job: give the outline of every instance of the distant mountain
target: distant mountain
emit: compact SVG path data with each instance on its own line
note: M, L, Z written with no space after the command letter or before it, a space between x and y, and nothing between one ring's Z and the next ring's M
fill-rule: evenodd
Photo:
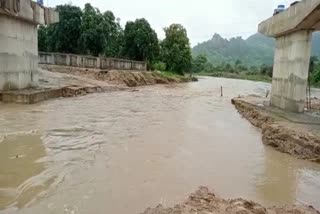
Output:
M271 65L273 63L274 49L275 43L273 38L270 38L258 33L251 36L245 40L240 37L231 38L230 40L223 38L218 34L214 34L214 35L210 40L200 43L193 48L193 55L196 56L202 54L207 56L209 62L215 64L228 63L232 63L237 60L241 60L243 64L252 65L256 65L267 64ZM312 54L320 57L320 32L318 32L313 34L313 47Z

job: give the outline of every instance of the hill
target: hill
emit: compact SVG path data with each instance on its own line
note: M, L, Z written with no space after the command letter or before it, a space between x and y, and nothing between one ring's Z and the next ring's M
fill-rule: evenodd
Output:
M207 56L209 62L215 65L224 63L228 62L229 63L235 62L237 60L241 60L244 64L249 65L259 65L264 64L271 65L273 61L274 50L275 42L273 38L266 37L263 35L258 33L251 36L245 40L240 37L231 38L229 40L222 37L218 34L214 34L214 36L209 40L199 44L194 47L192 51L194 56L202 54ZM320 32L318 32L313 34L313 45L312 54L316 56L320 56Z

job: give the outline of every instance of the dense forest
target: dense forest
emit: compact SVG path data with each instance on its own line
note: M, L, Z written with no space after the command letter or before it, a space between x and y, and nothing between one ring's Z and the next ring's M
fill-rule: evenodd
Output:
M164 28L166 37L160 42L158 36L147 20L143 18L132 21L128 21L123 29L120 23L120 19L115 17L112 11L107 11L103 13L98 9L87 3L83 9L72 5L63 5L57 6L57 10L60 14L60 22L49 26L40 26L38 30L39 51L83 54L97 56L118 57L142 61L147 61L149 69L165 70L181 74L190 71L192 58L190 44L186 29L181 24L173 24L168 27Z

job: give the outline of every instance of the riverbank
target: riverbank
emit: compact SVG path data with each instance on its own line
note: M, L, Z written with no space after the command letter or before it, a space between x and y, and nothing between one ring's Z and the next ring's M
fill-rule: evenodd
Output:
M46 65L40 65L38 76L39 80L39 86L23 90L13 91L6 91L0 92L0 101L7 103L32 104L51 99L62 97L67 97L82 96L87 94L105 92L110 91L127 90L131 87L133 87L160 84L183 83L194 81L198 78L182 76L167 72L152 72L120 70L112 70L108 71L106 70L90 69L66 66Z
M129 87L133 87L158 84L183 83L197 81L197 78L193 77L189 77L175 74L168 72L148 72L125 70L108 70L92 69L73 67L68 66L46 65L40 65L41 68L52 72L69 74L72 75L79 76L96 80L106 82L111 84L124 85Z
M220 78L239 79L255 81L258 81L270 83L272 82L272 78L266 75L257 74L240 72L240 73L219 72L212 72L208 73L206 72L202 72L197 74L197 75L202 76L216 77Z
M272 147L281 152L290 154L298 158L320 163L320 117L319 112L315 109L310 113L300 114L288 113L276 108L270 107L268 99L255 96L250 96L248 97L236 98L232 99L232 102L241 115L248 120L255 126L262 130L262 140L264 144ZM318 100L314 100L313 106L317 107Z
M150 208L141 214L197 214L195 213L208 214L218 213L225 214L234 214L238 213L249 214L286 214L290 213L309 214L319 214L319 212L311 206L295 206L297 205L278 207L274 207L266 208L259 204L254 202L241 199L226 200L218 197L213 193L209 191L209 189L205 187L200 187L199 190L189 196L189 197L186 201L171 208L165 208L161 205L159 205L155 208Z

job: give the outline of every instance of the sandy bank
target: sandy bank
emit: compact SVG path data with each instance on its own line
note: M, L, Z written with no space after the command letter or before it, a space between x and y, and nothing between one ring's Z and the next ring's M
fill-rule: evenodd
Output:
M39 86L35 88L31 88L23 90L13 91L0 91L0 101L7 103L34 104L46 100L62 97L69 97L80 96L88 94L110 91L125 90L130 88L127 87L132 87L158 84L181 83L193 81L197 81L197 79L193 78L158 72L150 72L113 70L107 71L108 70L89 69L65 66L47 65L40 65L38 76L39 78Z
M159 84L180 83L188 82L193 81L197 81L197 79L188 77L178 76L168 76L164 75L160 72L143 72L139 71L119 70L106 70L92 69L73 67L67 66L45 65L40 65L41 68L49 71L68 74L84 77L113 84L122 84L131 87Z
M298 158L312 161L320 163L320 117L312 114L298 114L283 112L282 110L273 108L269 106L267 100L261 97L249 96L250 97L238 98L233 99L232 102L241 115L248 120L254 125L262 130L262 137L263 143L276 149L281 152L290 154Z
M276 207L266 208L254 202L245 200L243 199L225 200L218 197L213 193L208 190L208 188L200 187L199 190L189 196L189 197L186 201L171 208L164 208L161 204L155 208L150 208L146 210L143 214L211 214L215 213L226 214L287 214L291 213L300 214L319 214L319 212L310 206L292 206Z

